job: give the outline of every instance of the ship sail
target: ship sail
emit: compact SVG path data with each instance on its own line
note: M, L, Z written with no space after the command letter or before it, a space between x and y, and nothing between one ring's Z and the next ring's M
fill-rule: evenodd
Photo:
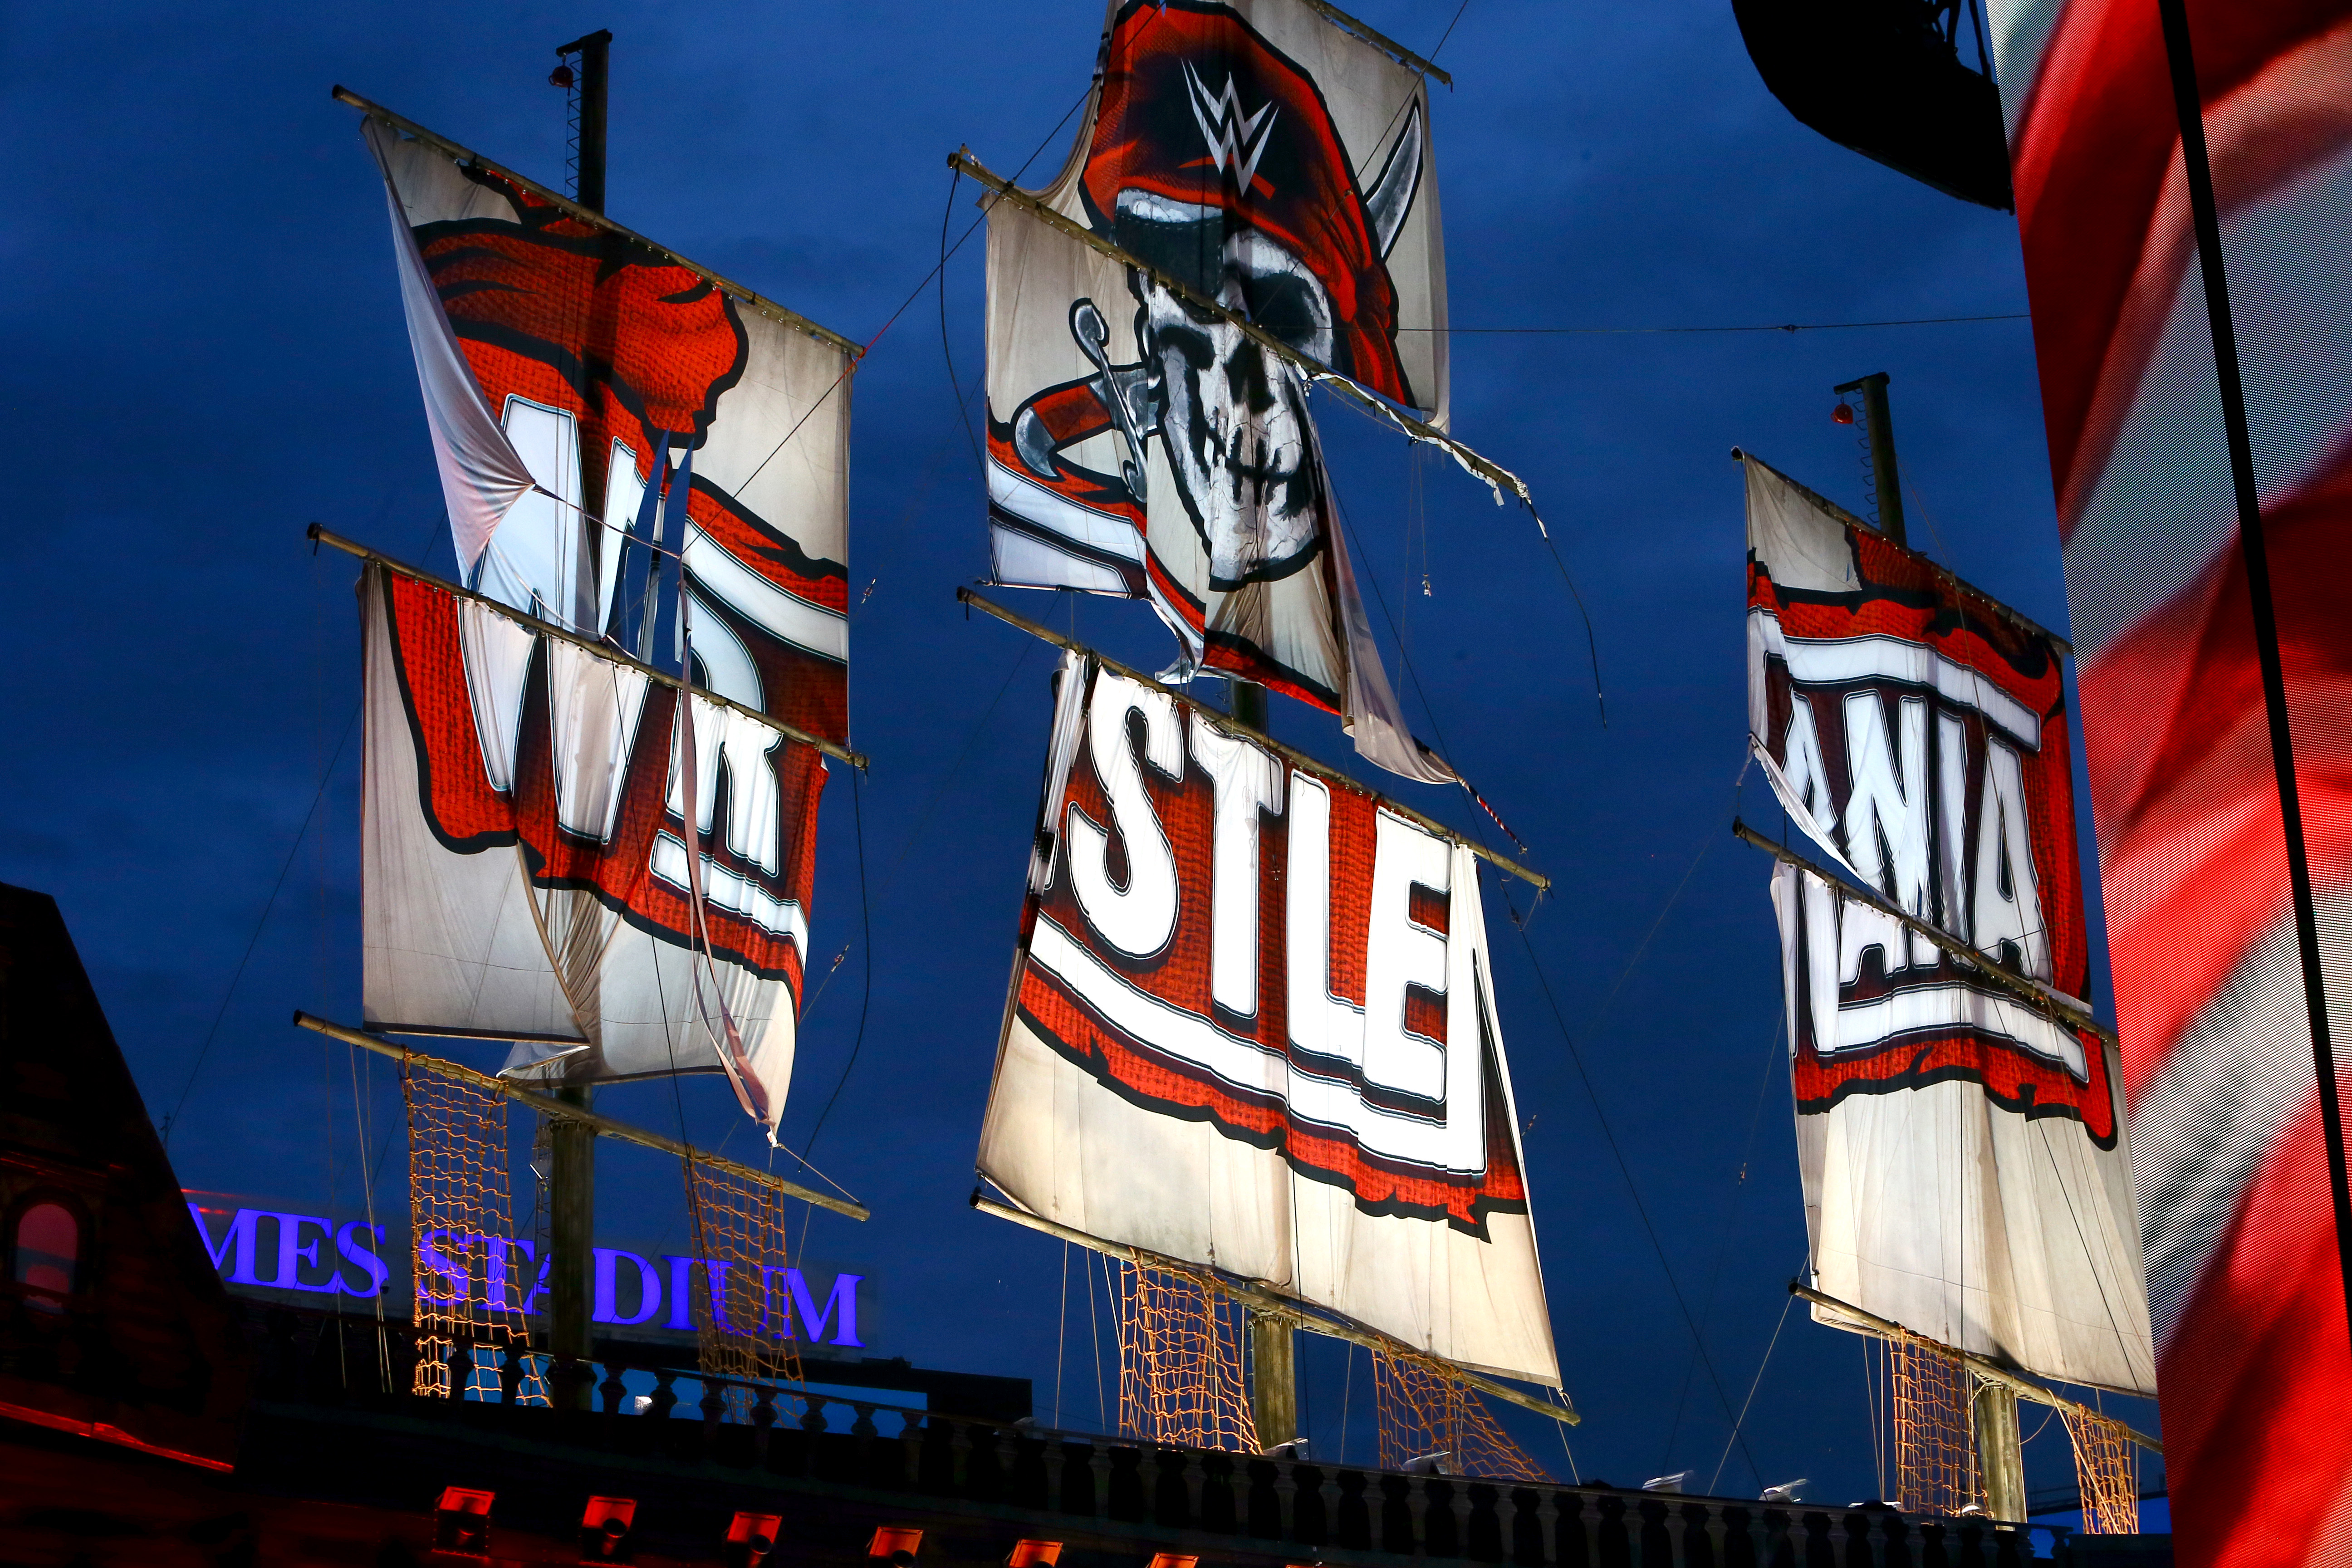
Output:
M993 581L1148 599L1180 640L1177 678L1205 667L1245 678L1344 716L1368 760L1423 783L1453 779L1406 731L1357 600L1307 395L1317 377L1333 375L1443 428L1446 407L1444 262L1424 75L1305 0L1163 5L1133 0L1111 5L1092 111L1062 173L1044 191L992 208L988 249L988 479Z
M396 258L464 582L460 588L377 566L362 584L367 655L365 1008L372 1027L516 1040L509 1073L574 1083L723 1069L747 1110L773 1131L789 1078L806 948L823 752L847 757L845 534L850 344L522 180L376 111L363 127L393 203Z
M2062 642L1749 456L1745 460L1749 555L1748 658L1750 749L1794 826L1871 897L1791 855L1773 871L1812 1272L1820 1292L1941 1343L2041 1377L2152 1395L2154 1368L2122 1117L2120 1055L2087 1010L2088 941L2076 854Z
M1157 684L1073 652L1063 661L1024 929L979 1152L980 1173L1022 1211L1082 1235L1232 1275L1457 1365L1557 1387L1559 1379L1486 945L1476 857L1425 819L1278 748Z

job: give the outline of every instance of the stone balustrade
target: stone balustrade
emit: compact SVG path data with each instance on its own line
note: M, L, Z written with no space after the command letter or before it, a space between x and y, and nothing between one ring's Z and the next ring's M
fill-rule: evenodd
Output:
M1884 1508L1825 1509L1568 1485L1529 1485L1158 1446L892 1405L887 1402L716 1377L617 1359L584 1366L507 1346L461 1351L488 1371L472 1400L421 1399L409 1394L415 1352L405 1324L377 1325L353 1318L332 1320L273 1310L260 1336L257 1394L268 1401L387 1404L405 1412L538 1433L613 1461L655 1457L735 1473L754 1484L819 1485L878 1500L966 1503L1042 1515L1034 1529L1152 1530L1230 1538L1251 1556L1433 1558L1559 1568L2022 1568L2033 1556L2027 1533L1980 1521L1916 1519ZM534 1375L551 1389L584 1376L594 1394L589 1409L520 1408ZM623 1373L652 1376L651 1404L640 1415Z

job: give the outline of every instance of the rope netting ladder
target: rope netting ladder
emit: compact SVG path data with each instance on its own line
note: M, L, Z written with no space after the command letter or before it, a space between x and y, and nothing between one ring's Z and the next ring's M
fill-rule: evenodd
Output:
M491 1303L492 1248L502 1245L510 1229L510 1187L508 1144L508 1100L502 1094L441 1069L431 1058L405 1057L402 1079L409 1127L412 1269L418 1356L412 1392L421 1396L498 1398L499 1371L476 1363L472 1347L487 1344L501 1351L525 1337L512 1302ZM467 1370L462 1385L454 1375L460 1365Z
M1372 1353L1380 1468L1397 1471L1413 1460L1444 1454L1447 1472L1486 1479L1549 1482L1550 1479L1503 1429L1481 1397L1435 1360L1376 1348Z
M1131 1261L1122 1265L1118 1302L1119 1428L1121 1435L1139 1441L1254 1454L1261 1451L1244 1378L1244 1309L1214 1289L1206 1279L1181 1271L1146 1267Z
M2137 1445L2123 1426L2090 1410L2070 1405L2060 1407L2073 1447L2085 1534L2135 1534L2138 1532Z
M787 1271L787 1239L782 1194L730 1170L691 1158L682 1161L694 1256L703 1260L704 1289L688 1286L701 1371L717 1377L803 1382ZM720 1389L728 1422L750 1423L755 1394L748 1388L728 1384Z
M1885 1335L1895 1463L1895 1506L1908 1512L1950 1517L1983 1504L1972 1412L1977 1380L1962 1361L1934 1342L1908 1334Z

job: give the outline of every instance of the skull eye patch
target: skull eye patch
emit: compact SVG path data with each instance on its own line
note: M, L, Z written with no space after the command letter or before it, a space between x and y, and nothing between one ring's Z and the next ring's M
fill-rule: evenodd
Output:
M1325 285L1291 250L1259 229L1244 226L1224 209L1178 202L1145 191L1121 191L1115 221L1115 240L1151 268L1174 279L1201 298L1223 301L1295 349L1321 363L1329 363L1334 351L1333 311ZM1204 326L1213 318L1181 300L1186 315Z
M1328 315L1310 280L1292 274L1274 274L1241 279L1249 319L1283 342L1302 348L1328 331Z

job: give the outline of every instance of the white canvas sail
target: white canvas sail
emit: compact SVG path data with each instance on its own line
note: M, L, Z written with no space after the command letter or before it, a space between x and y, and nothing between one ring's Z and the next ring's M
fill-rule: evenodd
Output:
M1037 195L1047 207L1273 332L1310 361L1444 427L1448 353L1443 243L1424 76L1303 0L1110 0L1089 111L1061 172ZM1304 416L1304 391L1273 384L1258 348L1194 321L1148 277L1068 258L1036 256L1024 231L1001 238L992 230L990 271L992 514L997 582L1143 596L1143 554L1118 526L1140 538L1146 500L1142 446L1155 433L1175 452L1178 480L1220 465L1210 427L1234 424L1215 381L1258 383L1240 422L1280 444ZM1029 486L1024 479L1064 465L1097 479L1092 485ZM1238 376L1169 374L1186 354ZM1171 476L1163 474L1150 494L1174 502ZM1094 516L1055 505L1055 489ZM1193 483L1187 491L1199 508L1207 487Z
M747 1111L772 1130L783 1109L805 956L822 745L846 755L846 500L850 343L507 172L370 107L362 131L386 184L408 322L465 583L481 602L382 570L369 577L365 1016L380 1027L516 1040L509 1073L576 1082L724 1069ZM646 672L646 665L710 695L688 699Z
M1133 269L1012 202L993 209L989 239L991 395L1045 385L1001 426L992 416L988 475L995 578L1016 584L1072 586L1149 599L1181 643L1174 676L1202 668L1233 673L1339 715L1365 759L1418 783L1454 783L1453 771L1412 738L1370 633L1300 373L1276 358L1259 355L1251 373L1268 390L1253 446L1231 453L1256 477L1245 484L1184 477L1190 441L1179 438L1166 411L1167 370L1116 360L1150 352L1123 323L1143 320L1132 302ZM1259 353L1231 327L1191 323L1187 327L1217 337L1224 353ZM1033 331L1038 301L1049 301L1056 331ZM1202 371L1198 384L1233 384Z
M806 943L822 756L750 716L663 685L618 660L551 638L484 604L371 564L361 584L366 653L363 872L364 1017L375 1028L516 1040L509 1072L575 1083L722 1069L734 1080L746 1110L772 1130L789 1086ZM533 687L510 730L476 705L461 648L521 638L537 646L524 659ZM714 808L724 778L728 811Z
M1303 0L1161 5L1136 0L1109 7L1099 85L1070 160L1038 198L1043 207L1144 266L1130 266L1058 230L1013 200L992 208L989 246L988 481L993 581L1149 599L1181 642L1173 674L1222 669L1341 714L1370 761L1424 783L1452 778L1406 734L1357 599L1307 396L1313 378L1327 372L1443 426L1446 358L1442 235L1422 75ZM1229 321L1203 317L1184 293L1247 320L1300 358L1290 363Z
M1835 514L1801 487L1748 458L1750 745L1797 831L1881 900L1878 905L1785 861L1773 872L1812 1271L1819 1290L1930 1338L2046 1378L2152 1394L2154 1372L2116 1049L2053 1001L2035 1002L1986 973L1995 964L2077 1002L2087 990L2088 943L2075 852L2061 643L1884 536ZM1883 910L1889 905L1985 957L1966 963Z
M683 539L686 575L706 624L737 630L744 657L713 651L721 692L825 740L846 741L846 522L851 343L726 285L672 255L550 199L517 177L370 119L364 128L394 201L407 308L437 432L463 416L462 378L428 351L454 338L485 405L534 482L486 525L483 516L506 495L493 437L481 435L488 479L443 473L467 584L582 634L675 657L638 637L656 516L646 501L692 453L685 514L660 544L673 561ZM420 317L435 298L446 315L445 337Z
M1458 1365L1556 1386L1559 1376L1494 992L1475 856L1360 788L1271 752L1213 712L1075 656L1065 660L1024 937L979 1152L980 1171L1017 1205L1064 1226L1255 1280Z
M1797 1127L1813 1280L1818 1290L1939 1342L2047 1378L2153 1397L2155 1373L2126 1152L2120 1136L2121 1056L2106 1042L2058 1023L2013 995L1948 974L1928 984L1903 968L1903 929L1823 879L1784 862L1773 872L1799 1091Z

